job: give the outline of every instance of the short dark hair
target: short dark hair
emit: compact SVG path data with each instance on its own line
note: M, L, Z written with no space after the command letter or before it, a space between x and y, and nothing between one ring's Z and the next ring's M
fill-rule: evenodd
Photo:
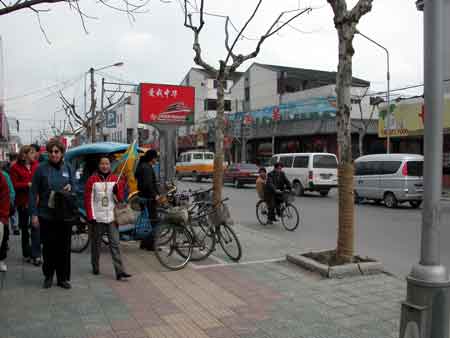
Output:
M263 173L261 172L267 173L267 171L264 167L260 167L259 169L259 173Z
M52 140L50 140L46 145L46 149L49 154L53 148L56 147L60 150L63 155L65 152L65 147L63 143L58 140L54 139Z
M158 154L156 150L154 149L150 149L143 155L142 159L144 162L148 162L154 159L156 159L158 158Z
M36 152L40 152L40 146L37 144L31 144L30 146L34 148Z
M277 162L276 164L275 162L274 169L283 168L283 166L281 162Z

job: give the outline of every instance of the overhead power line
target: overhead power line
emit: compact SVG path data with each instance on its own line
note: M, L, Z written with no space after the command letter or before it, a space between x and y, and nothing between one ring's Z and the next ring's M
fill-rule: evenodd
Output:
M62 81L44 88L33 90L27 93L15 96L5 98L4 101L12 101L21 99L30 96L32 96L41 92L47 91L54 88L62 85L63 86L74 81L75 80L80 80L83 76L84 75L79 75L75 78L74 78L67 80Z

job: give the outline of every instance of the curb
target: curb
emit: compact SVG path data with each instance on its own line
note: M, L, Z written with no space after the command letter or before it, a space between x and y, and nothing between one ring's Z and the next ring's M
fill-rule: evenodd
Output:
M381 262L373 262L355 263L337 266L329 266L318 262L305 256L304 257L302 252L301 254L287 255L286 257L287 261L311 271L314 271L327 278L333 279L334 278L340 278L367 275L379 274L384 272L384 270Z

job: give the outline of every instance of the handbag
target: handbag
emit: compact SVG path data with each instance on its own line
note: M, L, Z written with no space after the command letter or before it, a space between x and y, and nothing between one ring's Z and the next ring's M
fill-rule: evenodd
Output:
M125 203L119 203L115 205L114 210L114 219L115 223L119 226L121 225L134 224L136 223L137 217L138 212L134 211L130 206L129 204Z
M76 194L71 192L54 192L54 204L55 208L53 209L55 214L55 218L59 221L61 221L69 225L76 225L79 221L79 216L80 216L78 207Z

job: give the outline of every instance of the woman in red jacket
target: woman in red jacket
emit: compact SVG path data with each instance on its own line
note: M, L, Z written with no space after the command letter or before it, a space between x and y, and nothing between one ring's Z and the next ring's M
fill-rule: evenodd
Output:
M119 180L117 176L111 173L111 166L110 159L106 156L100 158L98 169L88 180L85 187L84 201L88 222L90 223L91 249L91 257L92 271L94 275L99 275L99 264L101 241L102 236L106 231L109 241L109 245L115 270L117 280L132 277L125 272L122 261L119 244L119 232L114 221L114 207L116 203L124 199L124 188L123 181Z
M36 153L33 147L26 145L21 148L19 153L18 160L10 169L10 174L16 194L15 204L17 207L19 218L19 225L21 232L22 251L24 260L32 263L37 266L41 266L41 245L39 228L31 227L29 205L29 193L33 176L38 166L38 162L35 159ZM31 229L31 246L30 243L30 227Z

